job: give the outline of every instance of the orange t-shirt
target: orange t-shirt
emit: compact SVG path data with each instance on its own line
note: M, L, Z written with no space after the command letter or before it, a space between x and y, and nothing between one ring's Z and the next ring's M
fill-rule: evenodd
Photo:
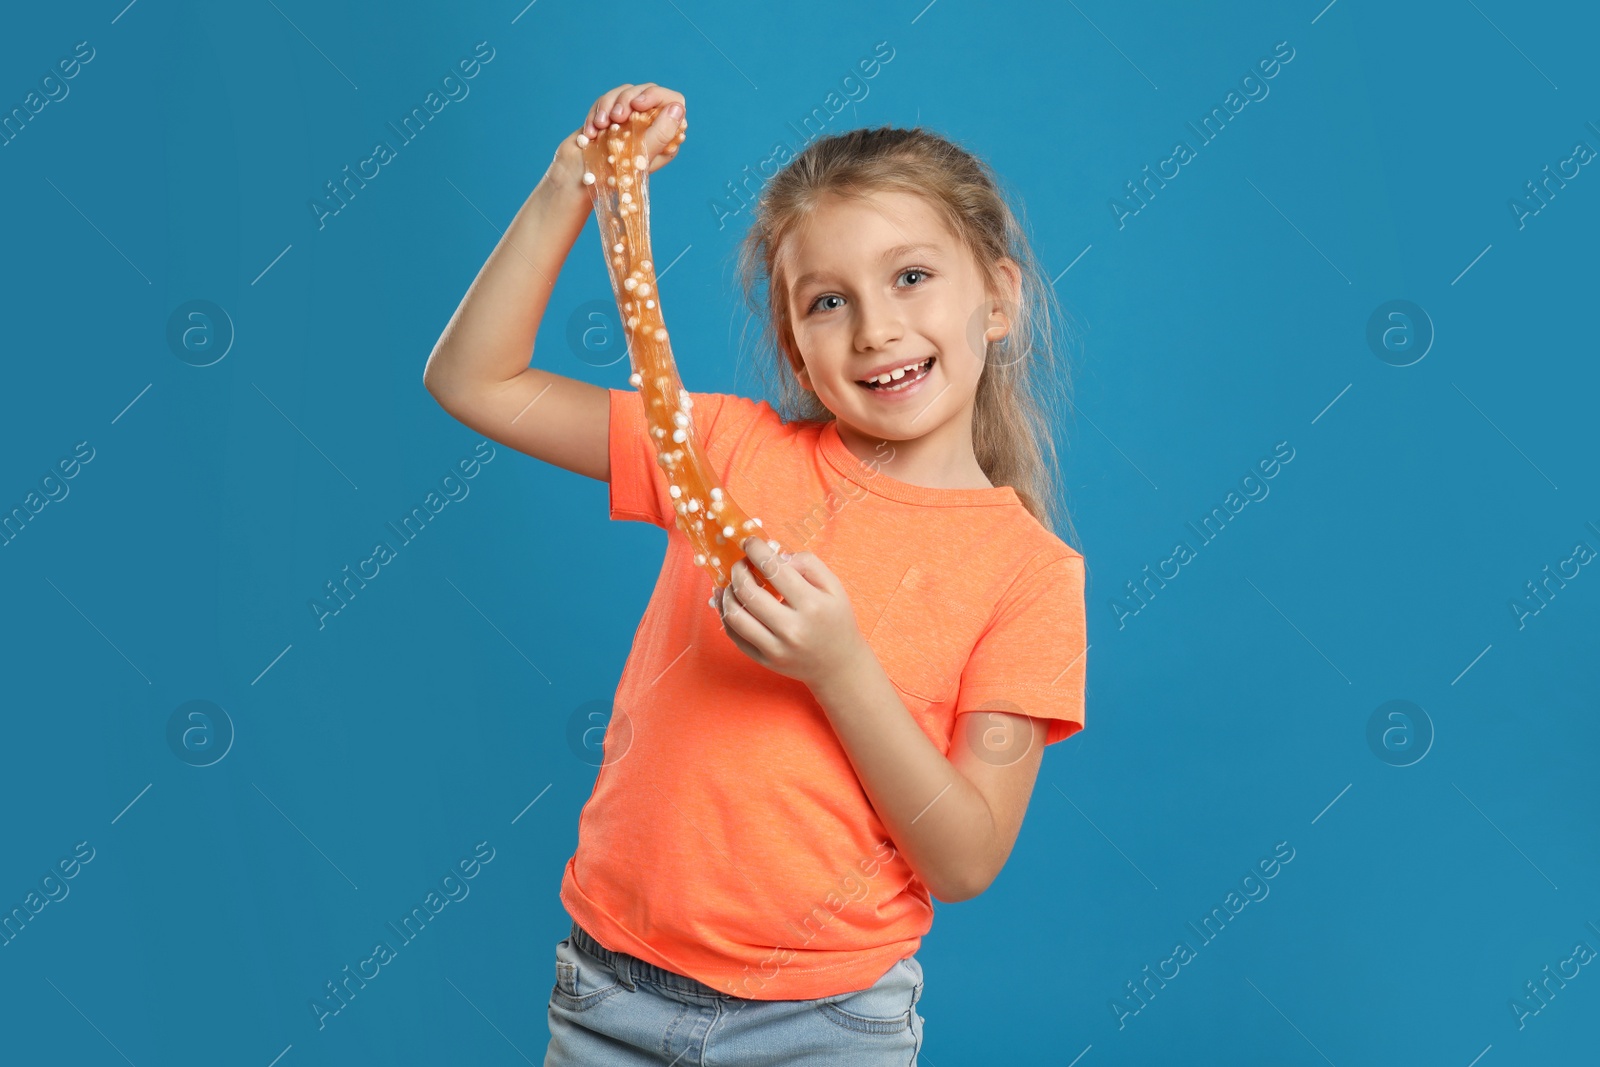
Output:
M934 917L930 894L886 833L822 707L807 686L753 662L723 632L709 573L694 564L637 391L611 389L609 410L610 518L654 523L668 532L663 566L621 675L595 786L580 815L578 847L564 870L559 897L571 916L602 944L736 996L757 1000L812 999L866 988L918 948ZM767 402L718 393L692 393L691 418L704 453L726 490L787 552L811 551L840 579L861 629L914 719L942 753L948 753L958 712L995 707L1044 719L1045 745L1065 739L1083 726L1086 636L1083 557L1032 517L1011 487L950 490L897 481L849 452L833 423L784 422Z

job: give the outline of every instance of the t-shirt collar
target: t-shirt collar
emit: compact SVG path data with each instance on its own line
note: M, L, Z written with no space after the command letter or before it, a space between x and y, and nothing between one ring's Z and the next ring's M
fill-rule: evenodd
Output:
M928 506L995 506L1021 503L1015 489L1008 485L986 488L942 488L918 486L892 478L881 469L859 460L843 442L834 419L827 422L820 434L820 451L836 471L874 494L905 503Z

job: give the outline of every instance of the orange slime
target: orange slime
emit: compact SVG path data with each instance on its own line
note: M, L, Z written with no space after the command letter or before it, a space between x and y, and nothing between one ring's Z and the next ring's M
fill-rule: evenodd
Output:
M648 182L649 164L642 138L659 111L634 112L630 119L603 129L593 141L578 133L585 169L583 179L593 202L609 275L625 328L631 367L630 382L641 392L651 433L657 444L657 461L666 469L678 527L694 545L694 563L708 571L717 589L728 586L733 565L747 556L739 545L749 536L760 536L762 521L746 514L720 484L698 442L690 395L679 379L661 312L659 293L650 246ZM752 577L776 597L777 593L753 563L748 567ZM779 541L766 539L773 551L781 551Z

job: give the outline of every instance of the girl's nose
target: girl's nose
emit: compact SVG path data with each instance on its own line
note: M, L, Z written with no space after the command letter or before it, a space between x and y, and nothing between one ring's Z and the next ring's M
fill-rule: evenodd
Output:
M856 343L858 348L881 348L903 336L904 326L901 315L887 302L863 298L858 305L859 312L856 331Z

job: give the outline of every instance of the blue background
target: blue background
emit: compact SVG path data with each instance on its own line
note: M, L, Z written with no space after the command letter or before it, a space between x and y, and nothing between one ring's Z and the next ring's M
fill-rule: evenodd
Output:
M1021 202L1039 256L1082 335L1073 355L1076 415L1058 428L1077 541L1090 566L1087 730L1049 750L1015 853L988 893L939 913L924 947L925 1064L1535 1064L1567 1062L1600 1039L1600 975L1589 965L1519 1027L1511 1002L1582 943L1600 950L1596 694L1599 579L1585 566L1521 622L1512 605L1581 543L1600 550L1594 434L1597 175L1589 164L1520 226L1510 203L1582 141L1600 150L1594 15L1573 4L1320 2L1186 5L902 3L755 7L730 3L210 4L114 0L7 12L0 42L0 111L10 112L84 39L95 56L0 152L6 369L0 432L0 507L9 513L85 440L94 456L0 551L4 644L1 906L9 912L82 840L95 855L0 953L3 1060L84 1064L540 1062L555 943L568 928L556 891L596 769L580 732L609 701L661 558L662 531L606 519L606 487L501 447L419 537L322 627L308 604L426 496L481 439L439 409L420 381L432 343L562 138L610 86L654 80L686 94L692 134L672 168L652 179L654 248L675 262L664 292L684 380L699 391L755 392L731 257L749 212L717 222L728 184L764 158L883 41L894 54L828 128L923 122L989 159ZM307 1004L482 841L495 852L457 900L320 1031ZM626 369L567 343L576 309L610 296L591 218L557 284L533 359L557 372L622 388ZM309 205L484 40L495 52L469 86L322 228ZM1295 55L1212 143L1120 226L1110 204L1284 40ZM1209 545L1188 530L1283 440L1295 456ZM1210 945L1190 930L1283 841L1295 855ZM1130 618L1112 606L1182 539L1198 553ZM1145 1003L1121 997L1182 938L1198 954ZM212 334L169 343L169 323L196 299L222 308ZM1383 347L1368 344L1368 321L1393 299L1420 306ZM215 704L210 733L169 741L172 716L195 699Z

